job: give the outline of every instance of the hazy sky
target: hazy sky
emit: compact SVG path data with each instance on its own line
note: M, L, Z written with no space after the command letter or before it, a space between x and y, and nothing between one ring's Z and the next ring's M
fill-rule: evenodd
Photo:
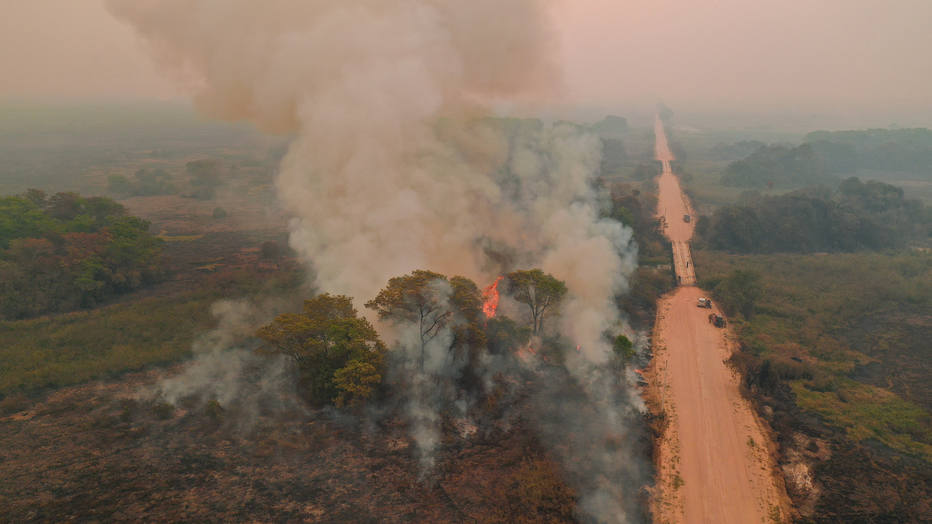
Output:
M932 0L567 0L555 10L563 44L562 57L568 100L586 105L627 107L651 104L662 99L674 108L779 110L783 108L902 112L907 109L923 114L932 114ZM129 29L116 22L103 8L101 0L0 0L0 96L176 98L185 94L159 74Z

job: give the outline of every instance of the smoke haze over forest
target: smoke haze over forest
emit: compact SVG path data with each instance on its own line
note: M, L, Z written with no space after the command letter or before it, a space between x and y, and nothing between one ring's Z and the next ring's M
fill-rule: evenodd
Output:
M927 125L932 112L932 65L921 57L932 45L932 34L926 29L932 16L932 4L923 0L790 2L725 0L713 4L642 0L621 3L600 0L551 3L561 46L559 65L566 73L560 102L564 107L619 111L650 106L659 99L683 111L770 114L783 112L830 117L844 112L852 125ZM160 75L131 31L108 14L100 0L38 0L29 2L5 1L0 26L0 97L133 98L183 99L188 90Z

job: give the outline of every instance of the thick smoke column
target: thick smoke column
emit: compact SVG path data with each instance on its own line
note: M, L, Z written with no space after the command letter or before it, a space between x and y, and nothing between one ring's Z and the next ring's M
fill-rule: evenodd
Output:
M421 268L492 283L502 268L488 257L488 249L509 253L518 267L538 266L566 281L570 292L558 329L582 349L567 359L569 371L592 400L590 410L600 422L592 427L619 431L626 414L602 397L604 379L598 367L611 353L602 335L622 328L613 298L625 289L636 258L630 231L617 222L599 218L604 198L593 189L592 178L599 168L600 140L570 124L544 126L530 121L490 126L482 105L497 99L531 98L549 94L560 83L551 62L553 42L545 0L353 0L272 0L259 5L251 0L109 0L110 11L136 28L160 62L193 87L198 108L217 117L249 120L268 130L295 134L277 181L280 196L292 216L291 244L313 269L319 289L354 296L359 305L376 294L389 278ZM413 430L426 458L432 454L439 417L429 381L415 379L409 408L417 413ZM624 514L602 500L614 494L598 491L583 495L582 508L602 521L624 521ZM600 456L602 474L610 477L625 455L609 451ZM413 349L404 328L394 330L395 343L405 352ZM590 447L605 445L596 437Z
M369 0L349 2L285 0L266 2L260 8L252 1L201 2L190 0L132 1L110 2L113 13L131 22L150 44L159 59L196 85L198 106L210 114L231 119L248 119L267 129L297 133L283 164L278 189L288 209L294 216L292 247L313 261L320 288L362 299L373 296L389 277L420 267L440 268L474 277L481 276L481 260L472 243L477 232L492 229L497 188L436 140L437 115L459 118L477 111L479 102L490 97L533 94L556 83L549 59L551 42L543 1Z

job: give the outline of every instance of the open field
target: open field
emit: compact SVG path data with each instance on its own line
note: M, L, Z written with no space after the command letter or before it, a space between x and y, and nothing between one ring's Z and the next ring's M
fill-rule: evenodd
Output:
M872 437L901 452L916 453L932 461L932 387L928 381L932 368L926 351L932 301L932 265L929 254L918 252L899 254L775 255L734 255L700 250L696 253L700 282L711 288L727 273L738 268L754 271L762 276L763 293L750 319L736 319L736 328L745 350L760 358L788 367L787 374L800 406L816 412L834 424L844 428L855 441Z
M115 304L87 311L80 311L25 320L0 322L0 394L4 410L15 409L27 401L25 395L145 368L154 365L164 365L189 357L194 338L211 328L214 321L209 308L216 300L287 292L300 284L300 278L296 273L262 274L242 270L209 275L184 281L172 282L125 297Z

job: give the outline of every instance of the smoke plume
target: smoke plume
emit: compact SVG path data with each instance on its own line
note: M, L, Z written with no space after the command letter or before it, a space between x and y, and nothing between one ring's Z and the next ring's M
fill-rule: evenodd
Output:
M271 0L259 6L251 0L109 0L110 11L135 27L158 60L194 90L198 108L220 118L252 121L265 130L294 134L277 181L279 195L292 218L290 244L312 267L317 289L356 297L358 305L375 295L389 278L422 268L490 284L503 268L489 253L509 253L515 267L540 267L566 281L570 292L558 328L581 349L567 360L568 370L586 393L587 410L598 420L581 430L619 431L629 409L607 401L601 365L612 353L602 334L624 329L613 298L625 290L637 256L629 228L600 217L606 198L592 184L600 163L600 139L571 124L545 125L536 121L489 121L486 107L497 100L536 99L558 91L559 77L552 61L554 41L545 0L355 0ZM409 404L416 439L428 464L439 439L436 382L416 377L412 379ZM601 521L624 521L624 512L603 501L615 493L597 489L585 496L581 507ZM627 455L605 449L596 473L610 479ZM403 353L413 351L415 343L405 329L393 329L394 343ZM587 452L597 453L607 444L594 437ZM444 371L445 361L429 361L433 374Z
M210 401L216 401L228 411L235 413L236 430L248 433L263 415L280 415L302 411L296 395L297 390L290 363L284 356L261 357L254 352L255 343L253 337L255 331L273 317L276 311L283 309L284 305L274 300L258 306L246 300L221 300L212 305L211 312L217 320L217 327L197 338L192 347L194 358L181 373L162 380L149 391L143 392L143 396L165 400L174 405L187 404L200 409Z

